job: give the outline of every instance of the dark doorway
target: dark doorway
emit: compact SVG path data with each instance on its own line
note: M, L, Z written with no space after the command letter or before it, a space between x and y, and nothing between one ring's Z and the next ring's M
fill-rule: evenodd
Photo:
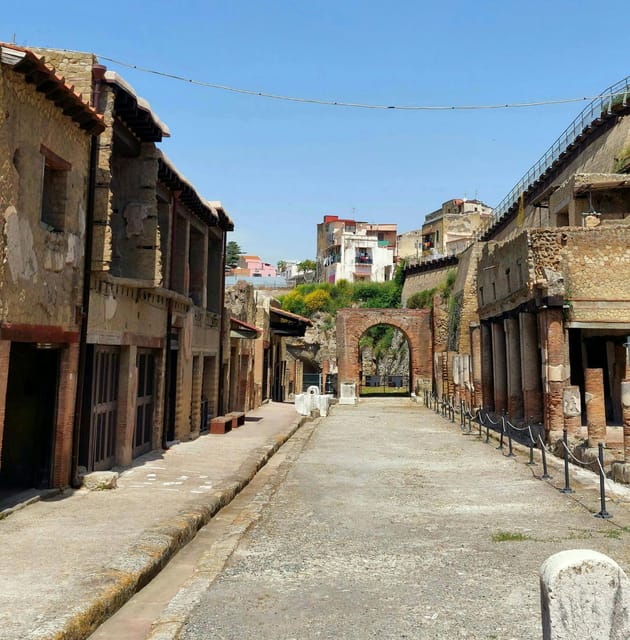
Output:
M51 485L53 445L59 370L59 349L43 349L27 343L12 343L11 348L5 410L5 418L0 471L0 486L11 489L36 488L41 489Z

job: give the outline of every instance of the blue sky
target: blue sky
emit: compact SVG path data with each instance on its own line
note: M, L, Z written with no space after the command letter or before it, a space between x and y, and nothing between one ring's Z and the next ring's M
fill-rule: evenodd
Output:
M525 2L478 0L448 2L352 0L221 0L84 3L34 0L25 5L6 3L0 21L0 39L26 46L44 46L89 51L126 62L203 81L287 95L379 104L453 105L511 103L594 95L630 73L627 50L628 2L615 0L599 3L576 0L529 0ZM400 233L420 227L425 215L452 197L477 197L491 205L497 204L587 103L579 103L523 109L431 112L377 111L289 103L229 93L166 79L105 62L107 67L120 73L169 125L173 136L160 146L204 198L221 200L236 224L232 238L248 253L259 254L266 262L316 257L316 225L326 213L372 222L396 223Z

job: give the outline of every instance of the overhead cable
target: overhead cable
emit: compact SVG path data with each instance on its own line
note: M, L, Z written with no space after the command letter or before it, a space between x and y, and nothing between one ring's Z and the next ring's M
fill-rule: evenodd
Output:
M610 98L618 94L600 94L595 96L544 100L527 102L483 105L387 105L351 102L282 95L268 92L235 87L189 78L175 74L156 70L129 63L105 56L97 54L98 58L114 64L142 72L183 82L190 84L223 91L282 101L328 106L380 110L419 111L446 111L469 110L480 110L535 107L589 101L601 98Z

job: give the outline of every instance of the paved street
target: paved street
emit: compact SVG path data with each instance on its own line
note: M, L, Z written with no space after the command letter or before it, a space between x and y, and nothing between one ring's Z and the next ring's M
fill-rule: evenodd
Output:
M596 483L567 497L552 485L562 486L559 470L551 484L537 479L541 467L528 467L522 451L516 459L506 457L492 445L460 432L459 427L408 401L362 401L358 407L336 406L329 417L320 421L255 526L248 530L225 567L201 599L181 633L184 640L262 638L393 638L540 639L538 569L547 556L564 549L586 547L605 552L627 569L629 533L619 526L627 521L627 511L619 504L610 505L615 517L611 522L594 518L589 509L597 510ZM181 616L184 597L163 615L162 622ZM153 638L170 638L165 627L155 627Z

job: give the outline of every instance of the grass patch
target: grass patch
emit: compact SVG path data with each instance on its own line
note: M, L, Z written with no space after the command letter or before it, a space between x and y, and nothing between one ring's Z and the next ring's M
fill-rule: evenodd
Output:
M623 532L621 528L613 528L615 529L610 529L605 532L604 536L608 538L617 539L621 538Z
M527 535L519 532L500 531L492 535L492 542L507 542L523 541L528 540L531 538Z

